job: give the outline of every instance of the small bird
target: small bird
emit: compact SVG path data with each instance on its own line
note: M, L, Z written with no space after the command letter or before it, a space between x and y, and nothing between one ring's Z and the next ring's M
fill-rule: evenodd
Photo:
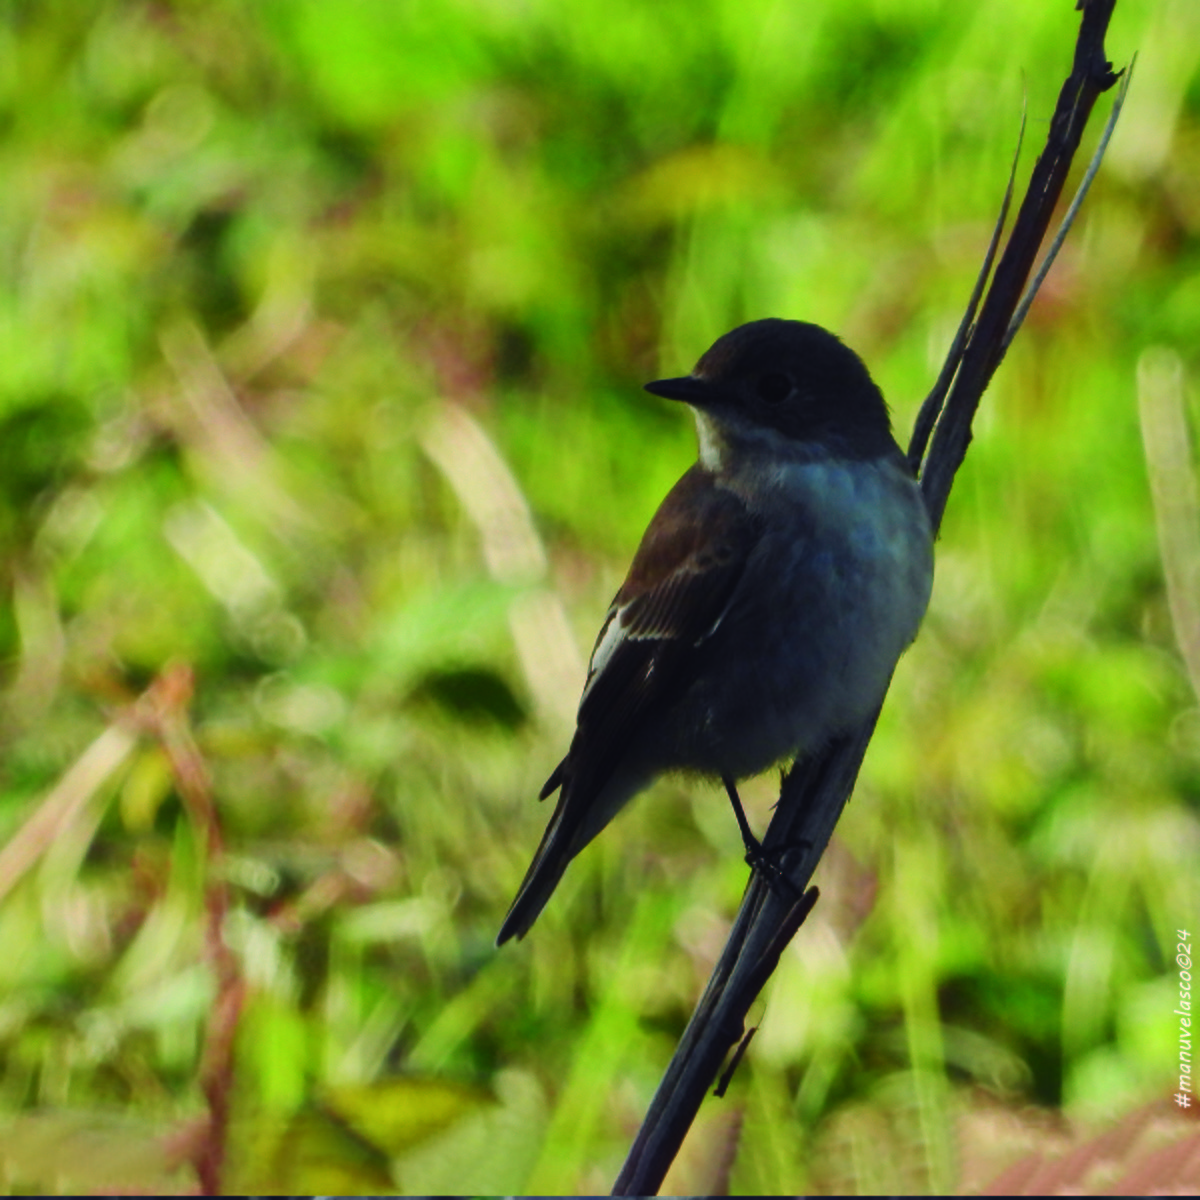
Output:
M736 801L735 783L788 759L809 755L868 716L881 701L901 652L913 641L928 604L933 574L932 536L927 510L908 462L893 438L886 403L861 360L835 336L815 324L768 318L740 326L716 341L688 376L648 383L645 390L692 407L698 432L699 459L672 488L650 523L594 645L570 749L540 791L542 800L561 787L556 809L497 939L497 946L530 930L572 860L635 794L669 771L724 781L750 849L750 833Z

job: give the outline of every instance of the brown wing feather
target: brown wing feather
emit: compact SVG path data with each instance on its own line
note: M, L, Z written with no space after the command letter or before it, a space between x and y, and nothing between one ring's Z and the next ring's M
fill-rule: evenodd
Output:
M709 634L725 611L757 536L756 523L738 496L712 485L711 474L697 464L684 475L664 500L642 540L625 581L616 596L594 650L589 676L580 705L576 733L563 766L566 778L587 770L590 790L602 787L648 704L665 701L672 690L688 683L687 663L695 646ZM605 644L615 620L620 640L606 651Z
M697 645L714 629L726 610L758 535L757 524L740 499L726 490L713 487L711 475L697 464L671 490L646 531L625 582L612 603L594 649L571 748L542 788L541 799L562 788L554 813L499 936L498 943L526 932L554 890L568 863L604 825L594 810L595 802L626 752L650 705L664 705L690 682L689 661Z

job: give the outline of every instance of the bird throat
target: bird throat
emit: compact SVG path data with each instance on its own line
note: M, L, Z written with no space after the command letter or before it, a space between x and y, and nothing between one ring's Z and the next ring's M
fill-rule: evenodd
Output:
M727 457L729 448L719 423L708 414L699 409L693 409L698 437L698 456L701 466L715 474L720 474Z

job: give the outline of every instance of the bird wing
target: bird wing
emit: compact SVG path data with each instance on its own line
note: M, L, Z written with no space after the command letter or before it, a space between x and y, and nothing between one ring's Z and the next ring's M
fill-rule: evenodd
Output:
M698 464L682 477L664 500L644 536L625 581L611 605L593 651L571 748L542 788L539 799L562 787L556 809L498 939L498 944L513 936L522 936L546 903L570 860L604 827L628 796L602 808L596 803L652 707L660 710L691 683L694 651L723 620L759 534L758 522L736 494L713 485L711 474Z
M711 635L724 617L758 536L757 523L737 494L712 485L710 474L698 465L692 468L667 496L643 538L626 579L610 607L595 644L579 709L576 734L562 768L565 777L587 773L591 789L599 790L611 774L650 705L660 708L691 681L689 662L696 647Z

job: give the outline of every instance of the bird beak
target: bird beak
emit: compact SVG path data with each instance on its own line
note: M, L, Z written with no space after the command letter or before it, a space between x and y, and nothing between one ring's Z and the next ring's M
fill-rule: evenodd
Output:
M714 399L714 390L709 382L693 376L662 380L648 383L644 385L645 390L653 394L699 407L703 407Z

